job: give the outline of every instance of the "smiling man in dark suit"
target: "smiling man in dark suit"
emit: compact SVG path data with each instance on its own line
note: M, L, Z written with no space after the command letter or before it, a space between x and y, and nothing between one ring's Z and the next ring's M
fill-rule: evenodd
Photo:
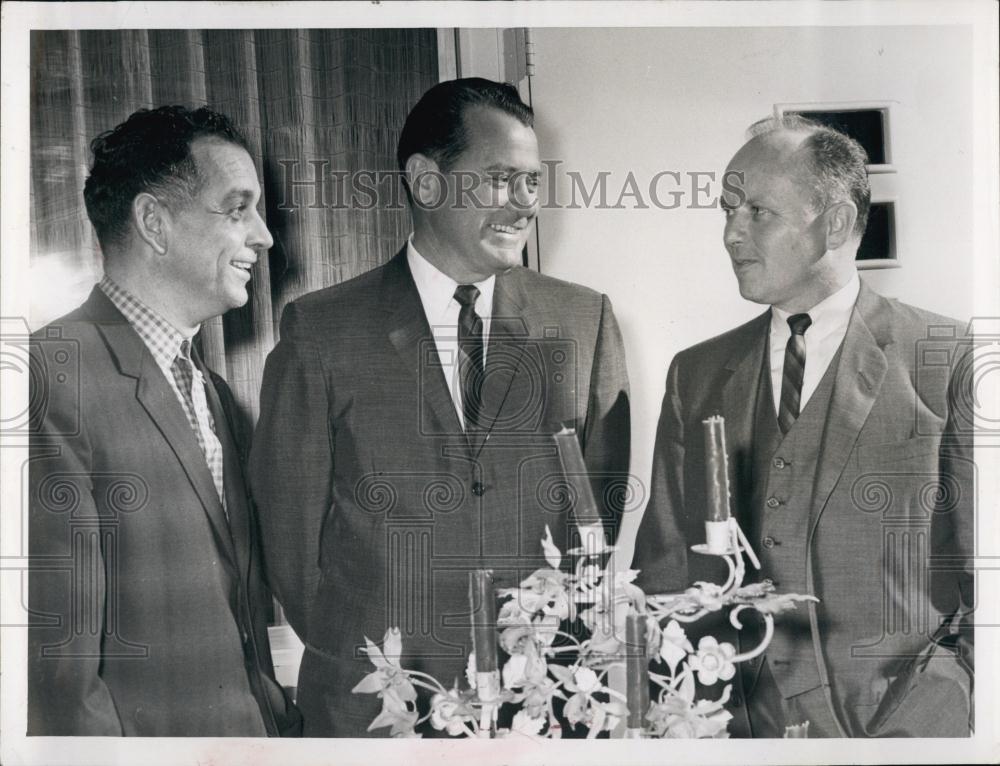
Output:
M832 129L798 118L760 122L727 168L724 241L743 297L771 308L749 323L679 353L670 365L656 439L651 497L640 527L634 565L647 592L679 589L696 580L718 581L717 558L687 555L687 545L703 542L706 499L702 419L719 414L725 416L733 510L763 563L759 578L783 591L815 594L820 602L777 616L775 635L763 661L744 664L731 704L734 735L780 738L786 726L810 721L809 736L969 736L971 716L972 631L968 619L973 602L972 557L974 477L968 401L970 345L957 322L877 295L858 279L855 261L870 203L865 152L855 141Z
M261 187L245 141L226 117L205 108L166 107L140 111L93 142L94 162L83 194L103 252L105 275L82 306L34 334L32 353L40 378L32 378L36 408L30 470L30 593L28 733L33 735L260 736L298 733L302 720L274 678L267 635L268 595L263 583L259 543L241 463L249 447L235 402L223 379L205 367L193 342L202 322L246 303L251 269L273 240L256 209Z
M388 627L402 628L403 665L433 674L445 685L463 674L469 642L468 572L478 568L494 568L498 585L512 585L539 565L545 525L564 548L568 537L567 507L559 492L561 470L551 435L565 422L575 427L608 524L614 528L621 511L616 503L627 474L629 454L629 400L622 340L607 297L522 267L522 253L538 209L537 188L540 165L532 112L512 87L480 79L462 79L431 87L408 115L396 153L410 199L414 230L409 240L388 264L343 284L305 296L285 309L279 342L267 361L261 396L261 415L252 456L254 497L260 506L269 573L292 626L306 643L298 688L307 736L361 736L378 713L380 701L373 695L352 695L351 689L372 667L360 649L366 636L379 641Z

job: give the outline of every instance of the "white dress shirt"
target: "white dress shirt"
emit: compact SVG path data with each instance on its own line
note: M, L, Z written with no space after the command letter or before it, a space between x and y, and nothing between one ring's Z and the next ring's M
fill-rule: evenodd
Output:
M800 401L800 412L804 409L837 352L846 334L847 329L860 288L860 280L856 272L845 286L826 298L807 312L812 321L804 336L806 348L806 357ZM772 306L770 329L770 363L772 390L775 412L779 411L785 351L791 331L786 320L793 314Z
M458 360L458 322L461 305L453 298L458 282L442 272L420 255L414 246L411 234L407 244L407 261L435 342L437 352L459 420L464 427L464 418ZM485 365L492 311L495 274L485 280L474 283L480 292L474 309L482 321L484 350L482 359Z

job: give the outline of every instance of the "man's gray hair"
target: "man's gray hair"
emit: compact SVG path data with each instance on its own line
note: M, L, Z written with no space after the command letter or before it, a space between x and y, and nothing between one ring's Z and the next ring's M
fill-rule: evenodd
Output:
M812 180L813 196L812 205L821 212L835 202L852 201L857 209L857 217L853 231L860 238L864 233L867 223L871 194L866 167L868 160L866 152L857 141L835 129L799 115L793 114L767 118L754 123L748 130L748 138L753 138L782 130L808 134L802 145L807 150L810 160L807 168Z

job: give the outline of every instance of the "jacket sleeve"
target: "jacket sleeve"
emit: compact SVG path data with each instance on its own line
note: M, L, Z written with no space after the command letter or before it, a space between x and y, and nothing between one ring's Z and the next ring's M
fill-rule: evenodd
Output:
M595 497L605 519L611 521L616 535L631 496L629 471L630 449L630 408L629 387L624 347L621 334L607 295L602 297L602 311L592 366L583 451L588 471L592 476Z
M641 570L636 582L648 593L661 593L681 590L688 585L685 529L684 478L685 446L684 422L678 382L679 365L676 356L669 369L656 433L649 499L638 530L632 567Z
M973 345L958 346L950 373L948 387L948 413L942 435L938 458L939 480L932 523L932 579L944 580L948 587L934 587L934 596L942 613L953 615L949 631L958 654L971 671L974 666L973 610L975 606L974 549L976 514L977 470L973 451L976 420L976 365Z
M93 534L100 515L94 499L90 448L83 409L79 403L80 380L63 380L57 387L45 372L37 379L31 378L31 401L37 403L32 420L29 470L29 581L28 734L47 736L78 735L121 736L123 731L112 695L100 675L108 593L101 539ZM52 370L51 360L46 361L45 343L31 347L35 370Z
M254 435L250 463L250 478L253 495L258 511L268 581L294 630L307 642L308 613L314 601L320 578L320 542L322 527L332 505L333 437L330 424L328 393L317 342L310 334L310 324L294 302L283 312L280 341L267 358L262 382L260 416Z

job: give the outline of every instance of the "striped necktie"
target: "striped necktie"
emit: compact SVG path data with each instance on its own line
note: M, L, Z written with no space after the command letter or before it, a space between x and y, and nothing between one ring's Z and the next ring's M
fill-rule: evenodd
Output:
M808 314L797 314L789 317L787 321L792 334L786 343L778 418L779 427L783 435L788 432L799 415L802 386L806 359L806 347L804 334L813 322Z

